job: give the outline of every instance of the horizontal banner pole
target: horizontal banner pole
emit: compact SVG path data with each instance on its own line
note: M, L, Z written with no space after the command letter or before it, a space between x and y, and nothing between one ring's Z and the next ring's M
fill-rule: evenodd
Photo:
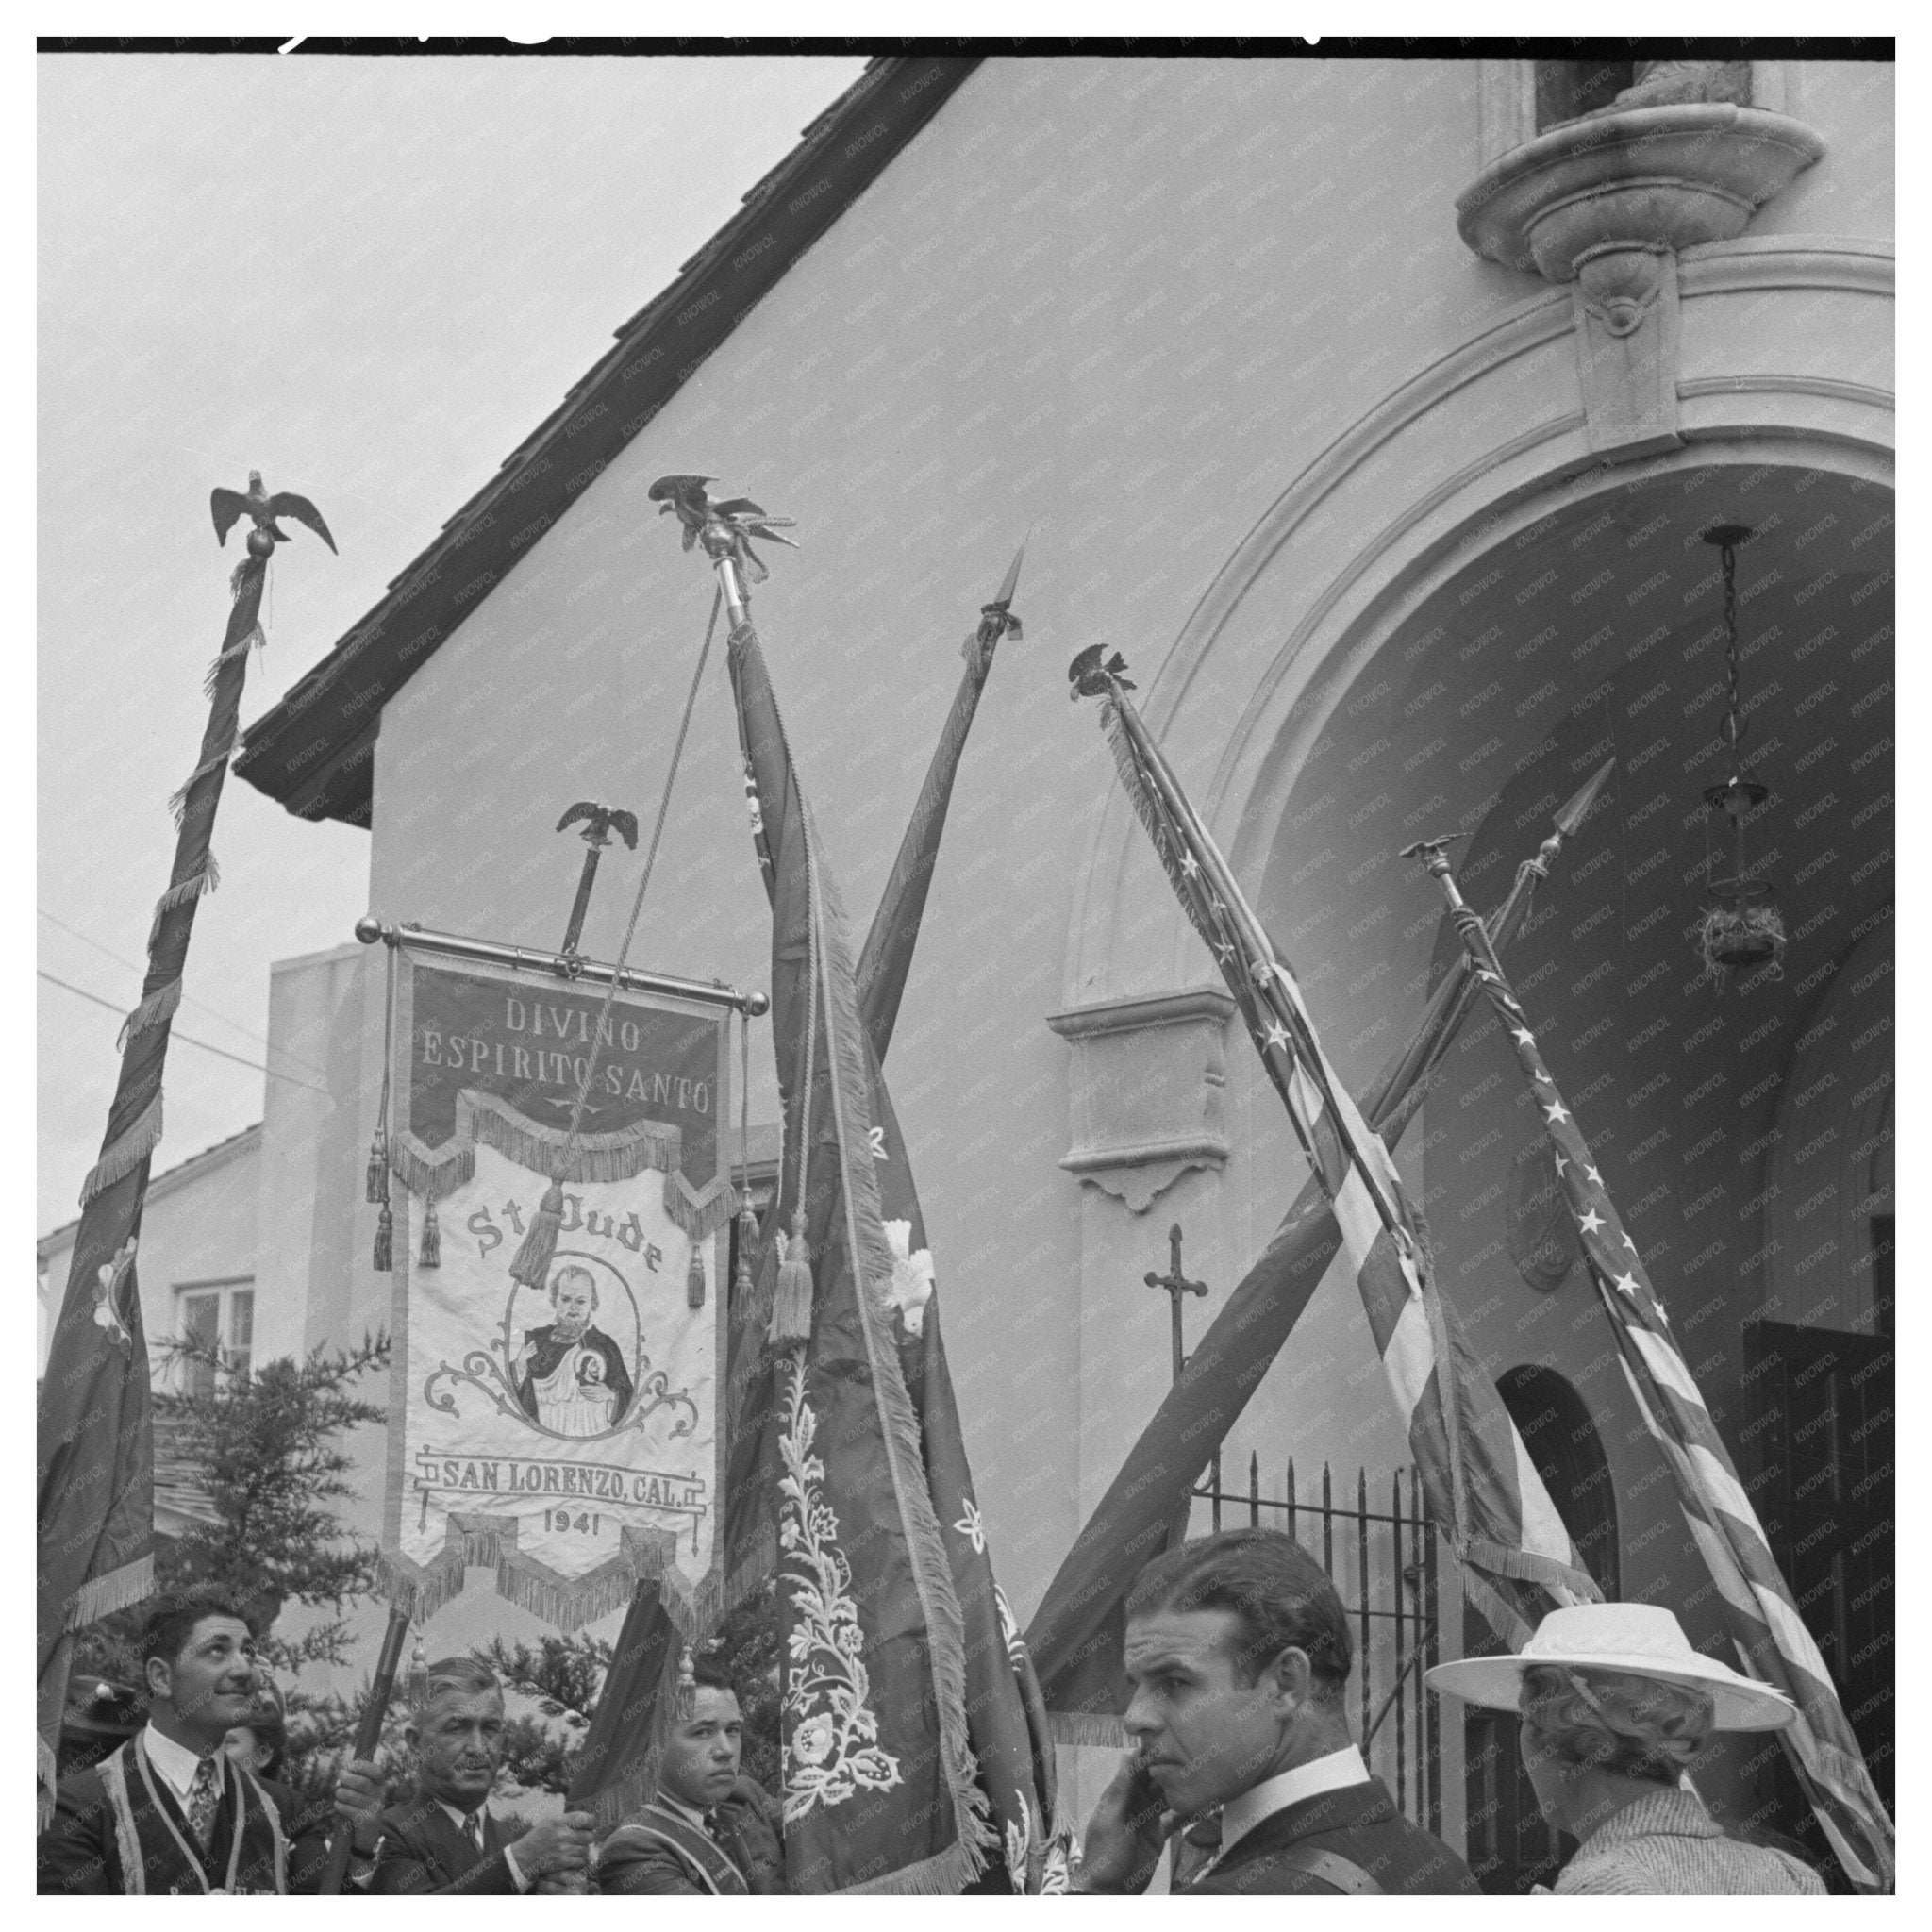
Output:
M769 1011L770 996L761 991L741 991L718 981L699 982L625 967L621 973L611 964L589 959L574 954L552 953L430 930L410 924L391 925L369 914L356 924L354 936L365 945L376 943L500 965L565 980L606 985L615 976L622 990L674 996L703 1004L735 1008L752 1018Z

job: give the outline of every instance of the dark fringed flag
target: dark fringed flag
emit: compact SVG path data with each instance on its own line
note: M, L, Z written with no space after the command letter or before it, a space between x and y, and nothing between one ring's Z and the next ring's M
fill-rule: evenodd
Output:
M965 1632L967 1729L998 1842L992 1859L1014 1889L1041 1892L1064 1887L1069 1836L1058 1813L1044 1706L1024 1643L993 1577L932 1298L897 1318L897 1345ZM964 648L966 667L860 957L856 977L859 1022L867 1041L875 1146L887 1159L878 1175L895 1266L924 1285L923 1225L881 1071L909 969L958 761L1001 636L1020 630L1009 606L1020 563L1018 558ZM774 1574L782 1507L778 1393L790 1364L767 1341L785 1249L811 1292L810 1240L793 1249L791 1196L782 1192L756 1241L758 1265L733 1292L729 1355L731 1473L726 1505L727 1603L737 1604ZM583 1757L589 1770L573 1788L572 1801L613 1817L641 1791L647 1775L645 1740L655 1735L674 1659L669 1624L647 1591L634 1602ZM739 716L753 837L769 894L778 903L771 825L794 824L802 808L781 735L771 729L753 735L743 708ZM902 1219L907 1247L902 1262L892 1224Z
M1636 1404L1675 1482L1679 1507L1714 1584L1732 1640L1745 1670L1786 1693L1799 1708L1795 1723L1778 1734L1814 1811L1852 1881L1862 1891L1890 1892L1895 1879L1895 1834L1817 1645L1807 1628L1637 1250L1622 1223L1577 1122L1565 1107L1522 1008L1475 918L1454 893L1451 904L1481 987L1503 1023L1552 1146L1557 1177ZM1424 848L1432 871L1454 890L1439 846Z
M730 635L730 667L744 741L756 774L774 875L773 1024L786 1112L779 1224L801 1224L814 1279L809 1344L788 1350L777 1366L775 1438L780 1465L778 1559L786 1863L794 1891L956 1892L981 1871L993 1835L966 1734L966 1638L960 1602L923 1462L919 1430L897 1341L918 1270L904 1221L890 1228L886 1193L909 1191L909 1176L875 1139L872 1081L842 911L795 778L755 631L741 620Z
M142 997L122 1028L122 1059L99 1159L86 1177L68 1281L51 1341L38 1406L37 1717L42 1806L50 1806L74 1630L147 1595L153 1588L153 1447L149 1370L136 1275L136 1252L152 1154L162 1135L162 1074L197 905L218 881L209 838L238 726L247 656L264 641L258 619L269 558L285 536L274 520L288 515L335 545L312 503L285 492L270 498L253 472L248 494L215 490L211 507L219 539L245 513L253 522L245 557L230 577L231 608L223 644L204 684L211 705L196 765L170 801L178 832L174 863L150 927Z
M1104 724L1124 785L1189 918L1213 954L1339 1224L1341 1239L1432 1511L1447 1535L1471 1597L1502 1641L1518 1650L1551 1607L1600 1598L1501 1399L1450 1305L1439 1292L1421 1221L1389 1154L1327 1061L1296 983L1244 899L1228 868L1126 696L1119 656L1104 666L1095 647L1074 661L1075 693L1102 697Z

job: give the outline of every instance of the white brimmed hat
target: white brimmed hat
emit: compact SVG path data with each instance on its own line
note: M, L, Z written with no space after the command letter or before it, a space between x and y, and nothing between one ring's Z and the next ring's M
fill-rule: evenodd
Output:
M1796 1707L1780 1691L1693 1649L1675 1616L1666 1608L1640 1604L1600 1604L1559 1608L1548 1613L1521 1654L1469 1658L1440 1664L1425 1673L1430 1689L1485 1707L1516 1710L1524 1671L1536 1665L1611 1671L1684 1686L1711 1695L1715 1709L1713 1728L1722 1731L1779 1730L1794 1721Z

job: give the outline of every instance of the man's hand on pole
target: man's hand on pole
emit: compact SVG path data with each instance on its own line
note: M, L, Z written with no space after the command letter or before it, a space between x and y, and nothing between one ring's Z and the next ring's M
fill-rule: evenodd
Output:
M518 1865L531 1880L588 1872L594 1819L589 1812L567 1812L560 1817L541 1822L514 1843Z
M353 1828L352 1847L356 1856L366 1858L374 1855L379 1836L379 1816L386 1803L386 1782L377 1763L369 1759L353 1759L341 1772L336 1788L335 1806L337 1816L349 1822Z

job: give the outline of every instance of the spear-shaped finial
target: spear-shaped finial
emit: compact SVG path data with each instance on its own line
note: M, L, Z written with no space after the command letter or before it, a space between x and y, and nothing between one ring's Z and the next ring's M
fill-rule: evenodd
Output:
M990 662L991 652L1003 636L1024 639L1023 620L1010 608L1031 532L1030 527L1016 554L995 598L981 608L980 622L974 636L965 641L962 654L970 664L977 658L983 662Z

